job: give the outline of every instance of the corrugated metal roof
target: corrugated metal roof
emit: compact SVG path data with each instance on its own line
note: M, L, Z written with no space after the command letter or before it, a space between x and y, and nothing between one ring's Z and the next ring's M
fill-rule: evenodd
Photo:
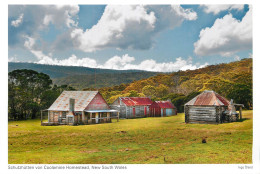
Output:
M75 99L75 106L74 111L83 111L88 105L96 95L99 92L97 91L63 91L62 93L55 101L50 107L48 110L61 111L68 111L69 109L69 99L71 98Z
M150 105L152 104L152 100L150 98L146 97L120 97L120 99L125 105L130 106L139 106Z
M169 101L155 101L160 107L161 108L177 108Z
M225 98L213 91L205 91L203 92L185 104L186 105L192 105L203 106L212 105L221 106L225 105L223 106L227 106L229 105L229 101Z

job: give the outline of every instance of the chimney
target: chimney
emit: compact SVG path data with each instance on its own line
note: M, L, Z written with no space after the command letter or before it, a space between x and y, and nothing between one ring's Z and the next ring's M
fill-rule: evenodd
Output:
M69 100L69 110L70 112L74 112L75 103L75 99L71 98Z
M233 99L231 99L229 107L230 113L231 114L236 114L236 109L234 105Z

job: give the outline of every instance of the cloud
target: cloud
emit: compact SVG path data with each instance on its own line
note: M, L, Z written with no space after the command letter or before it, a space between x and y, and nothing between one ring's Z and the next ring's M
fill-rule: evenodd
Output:
M11 25L15 27L17 27L22 23L24 14L23 13L21 14L20 15L16 20L11 21Z
M16 55L12 57L10 57L8 58L8 62L21 62L17 60L17 56Z
M46 30L50 24L53 24L56 28L61 29L76 27L77 25L76 19L79 11L79 5L66 5L62 6L56 5L8 5L8 21L9 25L8 30L8 36L9 46L18 46L24 44L24 35L28 36L33 37L39 36L39 31Z
M134 64L135 58L131 57L126 54L121 57L117 56L115 56L109 59L102 65L103 64L98 64L95 59L89 58L82 58L80 59L73 55L67 59L61 60L54 59L48 56L44 56L38 61L34 63L44 64L55 65L75 66L79 66L95 68L109 69L122 70L134 70L132 69L139 70L153 71L160 72L171 72L181 70L186 70L188 69L193 70L195 69L204 67L208 65L208 63L206 63L202 65L196 66L198 65L192 65L192 63L191 59L185 60L181 58L182 57L177 58L175 62L167 62L159 63L152 59L145 60L138 64Z
M229 10L229 11L234 9L237 10L242 10L244 9L244 5L242 4L223 4L221 5L201 5L201 6L204 10L204 12L209 13L214 13L212 14L216 15L222 11L224 11Z
M243 50L252 49L252 11L251 6L248 11L241 21L237 20L238 19L233 18L232 14L225 15L223 18L217 18L212 27L208 27L200 31L199 40L194 43L194 50L195 54L202 56L215 55L219 55L228 57L235 53Z
M235 55L234 59L235 61L239 61L240 59L241 58L237 55Z
M157 33L162 31L166 29L172 29L177 26L181 25L184 20L194 20L198 17L196 13L189 9L184 9L180 6L168 6L164 5L160 6L158 5L154 6L132 5L125 5L121 6L115 5L108 5L105 9L103 14L98 23L91 28L84 31L79 28L74 29L71 33L71 37L73 41L75 47L85 52L91 52L105 48L109 48L114 47L118 49L135 49L142 50L151 48L153 43L153 39Z
M34 63L43 64L55 65L70 66L81 66L93 68L97 68L97 63L94 59L86 58L79 59L74 55L73 55L67 59L61 60L54 59L48 56L44 56L40 58L42 59L37 62Z
M47 56L42 51L38 50L36 50L35 43L35 39L27 36L27 39L24 45L24 46L39 60L34 63L43 64L55 65L72 66L80 66L94 68L110 69L121 70L127 70L131 69L151 71L162 72L171 72L181 70L185 70L189 69L191 70L204 67L208 65L208 63L206 63L202 65L198 64L194 65L192 63L192 59L191 57L186 60L185 61L182 57L176 58L175 62L171 61L172 62L165 62L159 63L152 59L148 59L141 62L142 63L136 64L134 63L135 59L135 58L130 56L126 54L120 57L121 56L116 56L112 57L109 59L103 64L98 63L95 59L91 58L78 58L74 55L66 59L60 60L51 57L51 54Z

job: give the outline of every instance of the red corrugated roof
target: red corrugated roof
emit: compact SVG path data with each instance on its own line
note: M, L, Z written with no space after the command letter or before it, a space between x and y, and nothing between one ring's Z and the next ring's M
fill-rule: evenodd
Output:
M217 97L224 105L228 106L230 103L227 99L223 97L216 93L215 95L217 96Z
M223 105L227 106L229 105L229 101L225 98L216 93L217 92L211 91L205 91L203 92L191 100L187 103L184 105L188 105L205 106L210 105L223 106Z
M175 108L175 106L169 101L155 101L159 106L161 108Z
M134 106L143 105L141 106L146 105L150 105L152 104L152 100L150 98L144 97L120 97L121 101L127 105L128 106Z

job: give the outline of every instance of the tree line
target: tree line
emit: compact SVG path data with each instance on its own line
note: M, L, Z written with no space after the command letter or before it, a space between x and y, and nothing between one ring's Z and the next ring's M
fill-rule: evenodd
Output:
M111 87L100 88L100 91L107 101L108 103L112 103L117 97L150 97L153 101L158 100L166 100L170 99L177 108L179 113L184 111L184 104L200 93L205 90L212 90L218 93L228 99L233 99L236 104L244 104L245 109L253 109L252 76L252 59L242 59L244 60L229 63L227 64L211 65L201 69L181 71L165 74L161 74L145 79L140 80L127 84L123 84Z
M40 110L49 108L50 106L62 92L64 90L76 90L70 86L64 85L58 86L53 84L51 78L46 74L37 72L37 71L25 69L20 70L15 70L8 73L8 118L14 120L33 119L40 115Z
M227 64L211 65L204 68L194 70L180 71L172 73L161 74L151 77L129 83L123 83L110 87L103 87L98 89L109 105L119 97L150 97L153 101L158 100L166 100L170 99L177 108L179 112L183 112L184 104L200 93L205 90L213 90L228 99L233 99L235 103L244 104L245 109L253 109L252 95L252 59L246 59L239 61ZM9 72L8 77L8 113L9 119L21 119L36 118L42 109L47 109L64 90L76 90L72 87L67 85L56 86L52 81L48 75L31 70L23 69ZM82 90L97 90L86 84L86 87Z

